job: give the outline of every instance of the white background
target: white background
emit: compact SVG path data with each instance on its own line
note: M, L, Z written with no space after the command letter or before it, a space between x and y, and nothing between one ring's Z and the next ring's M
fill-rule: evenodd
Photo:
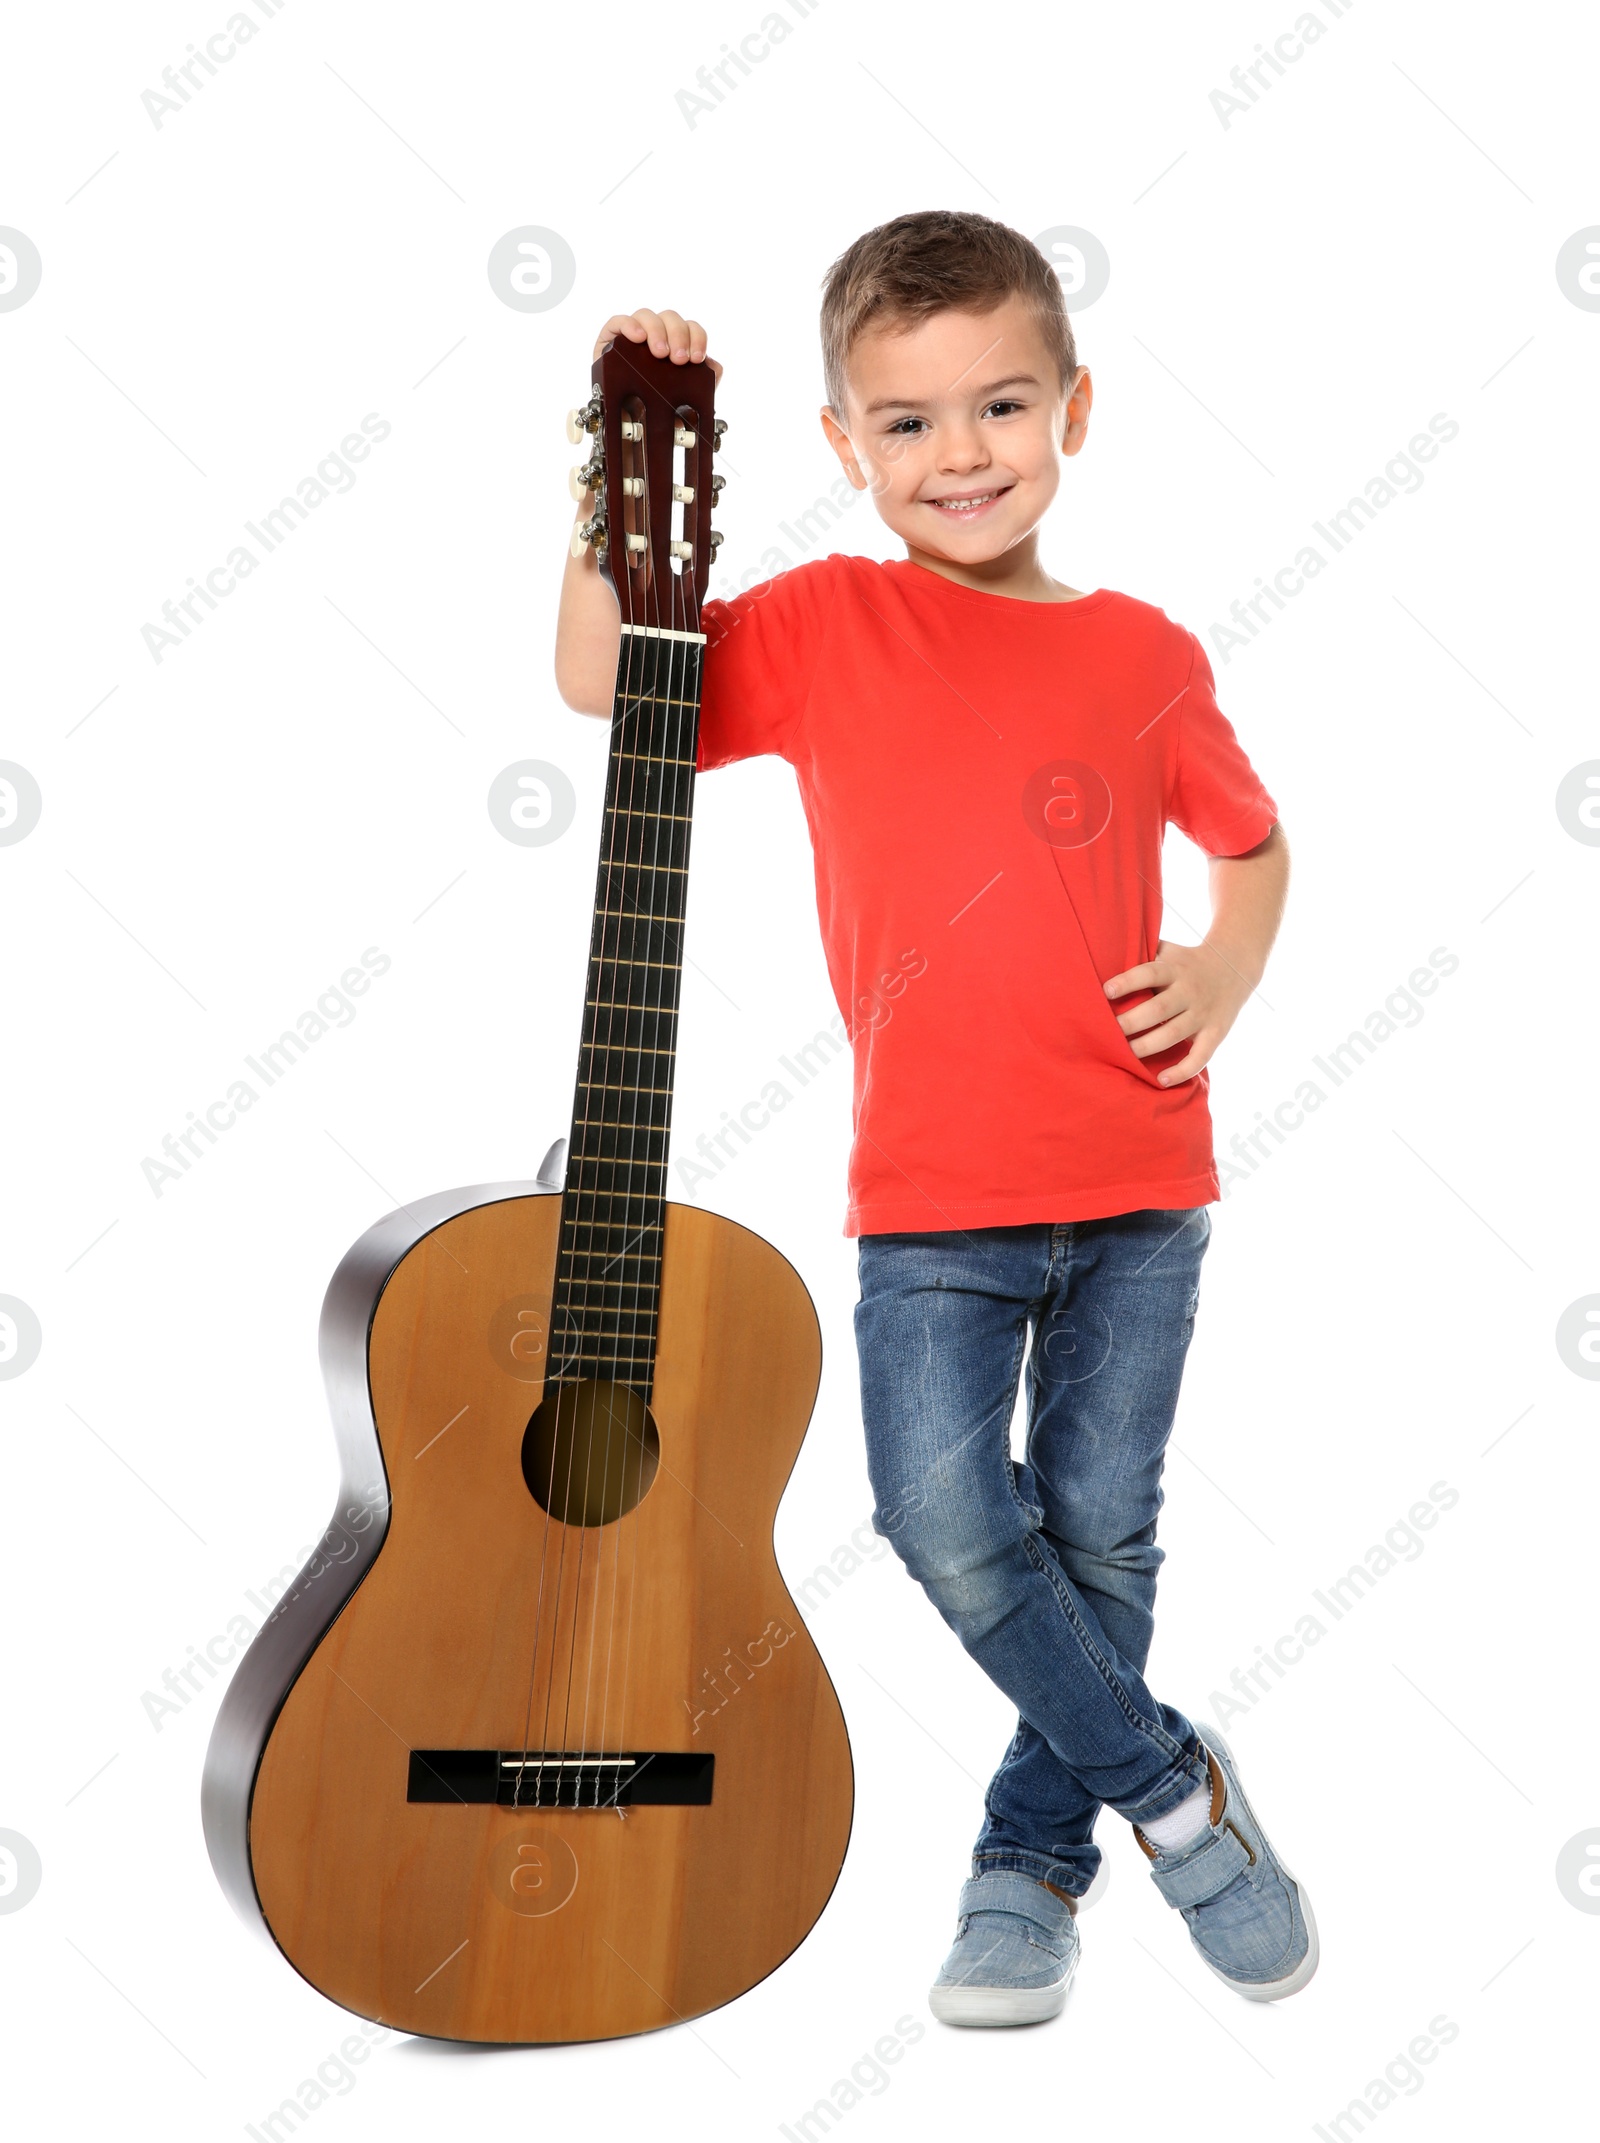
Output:
M859 1797L847 1869L818 1930L765 1985L694 2027L608 2047L475 2054L392 2040L306 2119L314 2139L538 2132L758 2138L800 2118L904 2015L928 2029L835 2125L849 2141L1000 2130L1291 2138L1335 2117L1438 2016L1458 2033L1369 2125L1415 2138L1515 2133L1582 2107L1600 1920L1557 1887L1559 1849L1599 1823L1590 1634L1595 1389L1557 1353L1557 1318L1600 1286L1592 1138L1594 849L1561 825L1557 783L1599 753L1592 645L1596 317L1557 287L1557 249L1600 216L1593 152L1594 23L1580 9L1356 3L1226 127L1210 94L1294 23L1294 3L1063 11L820 6L691 128L675 94L762 20L762 6L450 9L292 1L158 129L140 98L228 17L196 2L12 17L0 212L43 256L38 294L0 319L5 426L5 756L41 785L38 828L0 853L11 1044L0 1286L40 1319L40 1358L1 1390L8 1641L0 1819L43 1857L38 1896L0 1922L8 2093L30 2133L237 2137L297 2091L354 2027L233 1920L203 1854L196 1795L220 1678L155 1725L143 1701L321 1530L336 1479L314 1344L322 1288L348 1243L402 1198L532 1174L570 1107L606 736L557 702L550 649L570 509L562 421L612 309L669 304L706 320L727 372L723 586L745 575L837 474L818 427L817 292L830 260L871 223L927 205L1091 230L1110 253L1110 288L1076 323L1099 398L1045 535L1057 575L1151 599L1204 636L1440 411L1460 436L1247 647L1215 665L1221 701L1280 805L1295 857L1290 915L1266 981L1213 1068L1219 1147L1279 1103L1438 946L1460 961L1430 1001L1219 1205L1170 1468L1154 1685L1199 1715L1436 1481L1459 1503L1230 1729L1258 1807L1316 1901L1325 1959L1313 1987L1279 2009L1241 2004L1206 1973L1117 1822L1066 2015L1030 2033L947 2032L924 2009L1009 1713L882 1547L810 1616L850 1720ZM677 1112L680 1153L831 1017L793 776L774 760L719 773L700 792ZM796 1586L866 1518L842 1205L849 1080L836 1066L696 1196L776 1241L806 1277L825 1326L823 1393L776 1537ZM141 1166L370 945L393 965L336 1030L157 1198ZM393 426L357 474L158 664L140 634L371 411ZM571 832L540 849L502 839L485 807L494 776L530 756L564 768L579 796ZM489 248L523 224L555 228L577 256L571 296L541 314L511 310L489 286ZM1174 838L1167 934L1204 929L1204 866ZM894 555L869 503L855 504L833 547Z

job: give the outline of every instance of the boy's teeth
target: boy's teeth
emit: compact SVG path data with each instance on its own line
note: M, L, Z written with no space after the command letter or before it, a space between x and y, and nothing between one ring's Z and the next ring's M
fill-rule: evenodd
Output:
M949 509L961 509L988 502L996 493L984 493L965 498L956 499L948 498L935 502L942 507Z

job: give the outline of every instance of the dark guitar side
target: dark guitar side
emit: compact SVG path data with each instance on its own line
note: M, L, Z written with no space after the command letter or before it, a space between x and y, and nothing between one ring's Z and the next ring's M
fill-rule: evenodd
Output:
M510 1186L463 1210L446 1197L410 1224L396 1214L357 1244L330 1289L323 1353L344 1462L343 1510L368 1481L387 1479L390 1505L363 1533L341 1533L241 1663L218 1723L204 1791L208 1842L224 1886L314 1986L353 2012L423 2036L496 2043L558 2042L639 2032L703 2013L758 1983L803 1940L828 1900L849 1840L853 1776L840 1704L773 1559L772 1520L811 1413L821 1364L816 1312L788 1262L755 1234L699 1209L667 1206L653 1414L660 1435L660 1471L636 1511L606 1528L566 1528L540 1510L521 1476L521 1438L543 1388L512 1373L491 1335L519 1297L549 1315L561 1199ZM578 1748L582 1706L587 1747L714 1754L711 1805L582 1810L407 1802L410 1750ZM544 1631L527 1725L535 1624Z

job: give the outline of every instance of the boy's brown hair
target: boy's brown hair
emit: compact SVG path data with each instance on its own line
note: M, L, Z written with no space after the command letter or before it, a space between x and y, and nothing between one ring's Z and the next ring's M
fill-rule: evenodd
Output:
M1015 294L1029 301L1065 386L1078 370L1075 346L1057 273L1032 242L1007 225L977 213L937 210L904 214L863 234L834 262L825 280L821 324L825 392L835 416L844 420L846 363L857 338L871 326L911 327L942 310L987 311Z

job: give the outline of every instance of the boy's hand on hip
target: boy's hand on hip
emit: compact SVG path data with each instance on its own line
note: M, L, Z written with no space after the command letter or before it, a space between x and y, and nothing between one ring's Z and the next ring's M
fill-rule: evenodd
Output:
M645 342L655 357L669 357L677 363L706 361L715 379L720 379L722 365L707 358L707 332L701 324L671 311L660 312L641 308L629 315L613 315L601 330L595 345L594 355L598 357L605 344L619 335L636 343Z
M1157 1074L1158 1083L1168 1087L1192 1079L1204 1068L1229 1031L1256 984L1210 942L1192 946L1162 940L1153 959L1108 980L1103 987L1108 998L1114 999L1144 988L1155 993L1133 1009L1115 1015L1136 1056L1146 1058L1187 1040L1194 1045L1178 1063Z

